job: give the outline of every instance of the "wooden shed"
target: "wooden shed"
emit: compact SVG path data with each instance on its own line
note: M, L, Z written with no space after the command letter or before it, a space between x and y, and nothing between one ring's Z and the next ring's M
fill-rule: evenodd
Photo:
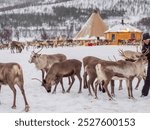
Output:
M142 31L128 24L125 24L122 20L122 23L114 26L106 31L105 31L104 35L105 33L105 38L110 41L111 41L112 45L116 45L129 44L133 44L141 40L142 36Z

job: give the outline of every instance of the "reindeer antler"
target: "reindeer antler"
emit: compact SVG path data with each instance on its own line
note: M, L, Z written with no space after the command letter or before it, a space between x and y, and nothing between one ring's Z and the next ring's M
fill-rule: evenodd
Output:
M131 59L125 55L123 50L120 49L118 50L121 56L127 59Z
M36 78L32 78L32 80L36 80L42 83L42 81L40 79Z
M43 47L37 52L35 53L38 54L43 48Z
M113 54L113 58L115 59L116 62L118 60L116 58Z

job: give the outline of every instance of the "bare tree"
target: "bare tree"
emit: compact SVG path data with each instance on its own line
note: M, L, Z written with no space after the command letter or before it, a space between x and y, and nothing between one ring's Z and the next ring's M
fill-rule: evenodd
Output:
M47 40L49 37L44 28L42 28L41 31L41 39L43 40Z

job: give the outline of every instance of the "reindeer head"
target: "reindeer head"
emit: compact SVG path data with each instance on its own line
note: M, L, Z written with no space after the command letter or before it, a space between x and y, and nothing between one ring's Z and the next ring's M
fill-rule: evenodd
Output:
M122 50L118 50L120 54L124 59L128 61L133 61L131 62L138 60L143 54L142 53L129 50L124 51Z
M41 56L41 54L37 54L44 48L42 48L37 52L35 53L33 50L32 53L31 52L29 63L35 63L37 59Z
M52 86L58 83L58 77L57 77L52 74L49 73L45 76L47 77L43 80L42 85L43 87L44 85L44 87L48 93L52 91L51 90Z

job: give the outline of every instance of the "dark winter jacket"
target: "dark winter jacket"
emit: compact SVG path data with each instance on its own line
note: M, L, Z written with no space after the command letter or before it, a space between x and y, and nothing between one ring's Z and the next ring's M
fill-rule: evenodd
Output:
M142 49L142 53L145 53L147 50L148 48L149 52L147 55L146 55L148 60L150 61L150 42L148 45L146 44L143 45Z

